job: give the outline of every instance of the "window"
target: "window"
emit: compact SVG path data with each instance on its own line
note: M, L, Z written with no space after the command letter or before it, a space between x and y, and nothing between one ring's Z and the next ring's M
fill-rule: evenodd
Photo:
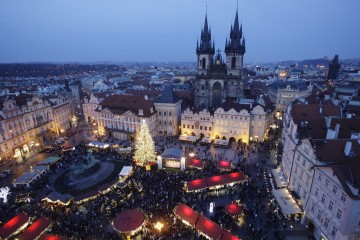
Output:
M187 125L187 128L190 128L190 125Z
M183 124L183 128L185 128L185 124Z
M202 126L200 126L200 130L202 130Z
M322 174L319 174L318 177L318 179L321 183L322 179Z
M319 189L317 187L315 191L315 196L318 196L318 193Z
M329 184L329 180L327 178L325 181L325 185L328 186Z
M337 230L334 226L331 233L333 237L334 236L335 238L337 231Z
M321 219L321 214L322 216L320 209L317 216L318 221L319 220Z
M314 212L315 206L315 204L312 204L311 209L312 212ZM360 221L359 220L359 222L360 222Z
M194 129L194 125L191 125L191 128Z
M211 131L211 127L209 127L209 131Z
M325 228L327 228L329 223L329 219L327 218L326 217L324 224Z
M331 201L330 200L328 208L331 212L333 208L333 202Z
M323 193L321 200L321 201L324 205L325 199L325 195Z
M346 200L346 194L344 193L342 193L341 198L341 199L344 203Z
M161 115L161 112L159 110L158 114Z
M337 193L337 187L334 185L332 192L335 194Z
M207 126L206 127L205 125L204 130L207 130Z
M336 217L340 220L342 213L342 212L339 208L336 215Z

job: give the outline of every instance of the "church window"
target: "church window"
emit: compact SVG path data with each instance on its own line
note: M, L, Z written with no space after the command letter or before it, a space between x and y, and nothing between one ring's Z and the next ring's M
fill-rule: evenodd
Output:
M202 69L205 69L206 67L206 60L204 57L202 60Z
M236 58L234 57L232 57L231 64L231 68L234 69L236 68Z

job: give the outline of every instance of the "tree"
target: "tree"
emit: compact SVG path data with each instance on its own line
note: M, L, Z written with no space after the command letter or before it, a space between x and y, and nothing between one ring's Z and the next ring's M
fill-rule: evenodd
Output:
M7 198L10 193L10 188L8 187L3 187L5 188L0 188L0 198L2 198L4 203L7 203Z
M144 166L150 164L150 165L154 163L156 161L155 146L154 142L150 134L149 129L144 119L140 129L140 130L136 138L135 145L135 150L134 159L136 164L140 166Z

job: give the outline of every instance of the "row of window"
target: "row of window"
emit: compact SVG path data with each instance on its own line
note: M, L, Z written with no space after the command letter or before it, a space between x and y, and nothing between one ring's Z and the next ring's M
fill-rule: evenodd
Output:
M319 173L318 178L319 181L323 183L324 183L324 184L327 188L331 188L330 187L329 181L330 182L328 178L324 177L323 176L321 173ZM346 202L347 196L344 192L341 192L341 196L340 197L341 201ZM338 187L334 184L332 188L332 193L335 195L337 195L338 189ZM318 188L315 189L318 190ZM325 182L324 180L325 178Z
M197 129L203 130L208 131L206 130L211 131L212 128L210 127L205 126L203 127L204 126L199 126L199 128L196 128ZM191 125L187 125L183 124L183 128L185 129L186 128L190 129L191 126L191 129L195 129L195 128L195 126L193 125L189 126Z
M168 112L163 112L163 114L160 110L158 113L158 115L162 115L162 113L165 117L167 115L171 116L173 114L170 112L166 113Z
M323 211L319 210L317 216L316 216L318 220L318 221L322 223L323 219L322 218L322 212ZM335 237L337 233L337 229L334 225L331 231L331 235L334 237ZM325 218L324 225L326 229L329 227L329 222L331 221L327 218ZM315 204L313 204L311 208L312 212L314 212ZM337 214L338 219L340 219L341 218L341 213ZM340 217L338 217L339 215Z

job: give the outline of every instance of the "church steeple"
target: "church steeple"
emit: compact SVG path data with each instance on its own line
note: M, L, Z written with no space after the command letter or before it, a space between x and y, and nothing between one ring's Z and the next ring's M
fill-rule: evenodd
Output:
M203 30L202 28L201 33L200 46L197 47L197 54L214 54L214 48L212 47L211 40L211 30L208 25L207 14L205 16L205 20Z
M245 53L245 47L246 46L242 45L242 37L243 39L242 32L242 24L239 24L238 9L236 12L234 23L231 27L230 34L230 38L228 42L226 43L225 50L226 53Z

